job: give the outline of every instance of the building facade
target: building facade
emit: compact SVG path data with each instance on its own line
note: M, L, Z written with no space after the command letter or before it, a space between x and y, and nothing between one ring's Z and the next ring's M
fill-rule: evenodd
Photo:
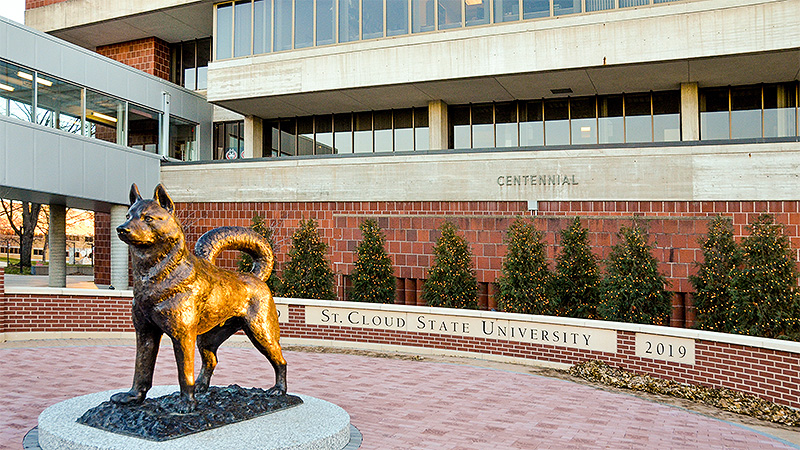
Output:
M732 217L738 238L758 214L771 213L784 225L794 250L800 249L800 151L798 116L800 63L800 0L352 0L128 1L123 9L117 2L27 0L26 24L204 94L215 109L212 149L162 165L161 178L178 203L191 239L219 225L248 225L253 215L265 216L276 230L278 262L285 260L291 234L301 218L317 218L338 278L340 298L345 298L362 219L373 216L385 230L398 281L398 302L416 303L430 264L438 227L445 221L456 222L473 248L483 307L492 307L492 284L500 273L507 227L516 216L534 217L546 237L551 258L557 253L558 233L576 215L583 219L598 257L606 257L620 227L636 219L648 226L657 257L675 295L676 323L684 323L683 308L691 306L689 275L694 269L709 219L720 214ZM110 239L108 218L98 220L97 245ZM222 264L234 265L235 255L227 255Z

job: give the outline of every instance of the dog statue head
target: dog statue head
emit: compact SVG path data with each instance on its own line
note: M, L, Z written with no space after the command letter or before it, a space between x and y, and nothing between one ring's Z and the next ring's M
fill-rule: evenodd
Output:
M131 205L127 213L125 222L116 228L119 238L128 245L135 248L146 248L164 245L173 245L184 238L180 225L174 215L174 204L163 185L159 183L155 189L153 199L143 199L136 184L132 184L130 192L130 201Z

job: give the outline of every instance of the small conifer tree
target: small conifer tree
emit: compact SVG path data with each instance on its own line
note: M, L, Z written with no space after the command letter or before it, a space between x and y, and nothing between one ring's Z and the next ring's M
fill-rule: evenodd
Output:
M423 286L423 299L429 306L459 308L477 309L477 283L472 263L472 255L465 239L457 234L457 228L454 224L447 222L440 227L441 235L433 249L435 257L433 264L429 271L429 277Z
M276 247L273 237L274 231L263 217L256 215L251 219L251 228L267 240L273 252L273 256L276 251ZM266 283L274 295L281 295L281 284L280 280L276 274L277 264L276 260L272 271ZM252 271L252 259L247 253L241 252L238 264L239 271L246 273Z
M353 301L381 303L394 303L396 280L393 273L392 262L385 248L385 238L376 221L370 219L363 221L360 225L363 238L356 250L356 260L354 264L354 269L351 275L352 285L349 298Z
M697 328L722 332L729 332L731 323L728 316L732 305L732 280L741 260L739 249L734 240L732 223L730 219L719 215L710 223L706 240L702 243L702 249L704 261L698 264L698 273L689 277L690 281L695 288L694 303L697 310Z
M662 325L668 324L671 294L665 288L666 279L658 270L658 263L651 253L652 248L648 242L648 234L636 223L630 227L622 227L619 234L620 241L612 247L607 264L607 274L602 283L601 300L598 306L598 313L603 319L616 321Z
M529 314L551 314L553 311L551 299L551 274L548 268L544 245L542 241L542 233L535 229L534 224L518 217L510 226L506 238L508 249L503 263L501 276L497 279L498 293L497 300L500 311Z
M563 316L593 319L598 318L596 310L599 299L600 276L596 257L591 251L588 241L588 230L581 226L580 218L576 217L569 227L561 231L561 251L556 259L556 270L554 281L555 314Z
M334 275L329 262L326 257L328 246L319 238L316 220L301 220L299 227L292 236L292 248L289 252L289 259L284 268L283 295L288 297L318 299L335 299L334 280Z
M764 214L757 218L749 228L751 234L742 241L742 254L743 268L733 276L732 306L730 309L729 320L733 325L731 332L772 338L783 337L797 338L800 327L800 302L796 291L798 274L795 261L790 252L789 240L783 233L783 225L775 223L771 215Z

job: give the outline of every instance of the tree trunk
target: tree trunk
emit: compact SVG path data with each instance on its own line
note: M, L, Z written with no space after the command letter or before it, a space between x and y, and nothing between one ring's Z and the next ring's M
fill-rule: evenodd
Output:
M34 238L34 234L40 211L41 205L36 203L22 202L22 213L23 225L18 234L20 239L20 268L31 267L31 260Z

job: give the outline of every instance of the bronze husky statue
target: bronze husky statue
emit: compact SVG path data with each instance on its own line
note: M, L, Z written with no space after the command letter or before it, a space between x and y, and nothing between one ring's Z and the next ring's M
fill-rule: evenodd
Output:
M194 253L187 248L183 231L174 214L174 203L162 185L156 186L153 200L142 198L134 183L130 192L130 207L124 223L117 227L118 236L129 246L133 264L134 296L132 313L136 334L136 356L134 380L130 391L114 394L110 400L120 404L141 403L152 385L154 367L162 335L166 334L172 341L177 365L181 396L180 412L191 412L196 406L195 393L207 391L217 361L216 352L221 343L239 330L243 330L253 344L269 360L275 371L276 383L267 393L276 396L286 394L286 364L279 342L278 316L271 292L264 282L270 275L273 265L273 253L267 241L251 229L242 227L222 227L207 232L197 242ZM253 273L238 273L219 268L213 264L219 252L230 249L242 250L253 257ZM194 345L200 350L202 368L196 382L194 378Z

